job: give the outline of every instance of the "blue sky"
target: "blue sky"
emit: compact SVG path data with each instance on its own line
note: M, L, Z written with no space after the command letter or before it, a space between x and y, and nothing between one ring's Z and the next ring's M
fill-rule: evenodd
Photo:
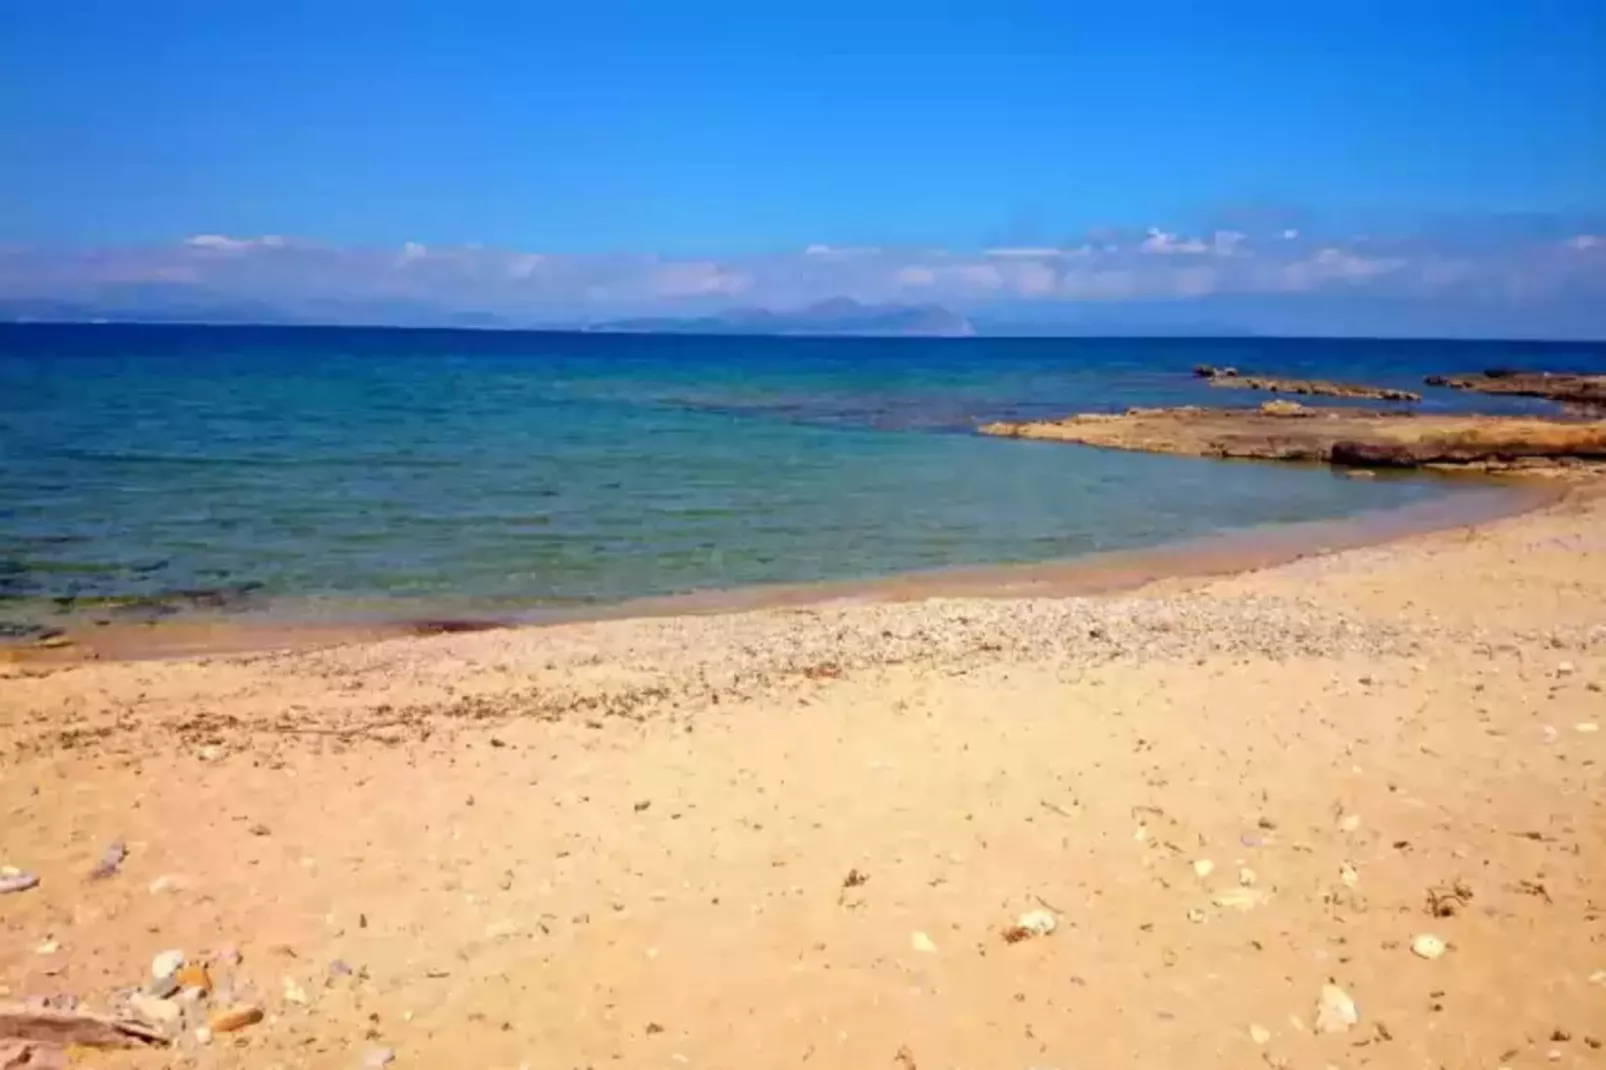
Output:
M801 300L829 283L609 293L607 265L659 261L815 269L802 258L809 246L878 251L922 278L913 250L973 257L990 248L1137 252L1151 229L1213 246L1217 232L1244 234L1236 252L1274 248L1291 263L1385 238L1414 257L1475 254L1487 269L1508 252L1506 275L1543 245L1574 270L1606 216L1606 4L1533 0L1521 4L1357 3L583 4L456 2L14 0L0 12L0 244L60 281L90 253L119 257L121 279L144 249L158 263L195 236L287 242L350 253L329 290L391 291L377 278L357 287L358 265L419 268L406 249L548 257L590 280L526 295L531 309L631 306L691 297ZM911 296L843 273L841 288L872 297ZM1088 300L1087 292L1027 287L1009 299ZM475 300L462 278L435 296L456 305ZM501 308L513 298L497 289L479 303ZM390 290L426 297L416 281Z

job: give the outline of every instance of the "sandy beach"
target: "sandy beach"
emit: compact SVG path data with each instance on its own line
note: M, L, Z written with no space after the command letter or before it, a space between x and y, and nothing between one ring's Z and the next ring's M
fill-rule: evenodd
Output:
M587 623L174 660L0 667L0 863L38 876L38 886L0 896L0 1003L119 1011L167 949L206 969L204 996L141 997L174 1044L91 1056L114 1067L873 1067L912 1068L1602 1066L1606 1054L1606 499L1586 486L1539 511L1205 580L1165 580L1123 593L1081 598L945 598ZM260 1007L261 1022L196 1034L221 1008ZM118 840L127 853L100 878L89 874Z

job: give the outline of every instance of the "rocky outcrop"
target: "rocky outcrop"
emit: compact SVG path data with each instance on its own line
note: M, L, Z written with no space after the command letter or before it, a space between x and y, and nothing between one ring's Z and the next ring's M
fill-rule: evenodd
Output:
M1196 407L1128 410L1125 414L1085 414L1058 421L988 424L978 428L982 434L1077 443L1110 448L1211 457L1317 462L1368 468L1456 465L1504 466L1531 458L1606 460L1606 420L1569 421L1527 417L1403 413L1347 408L1314 408L1277 400L1256 409L1220 409Z
M1496 368L1473 375L1448 376L1436 375L1426 377L1424 381L1429 385L1496 395L1537 397L1562 402L1606 407L1606 375L1516 371Z
M1218 368L1208 365L1199 365L1193 369L1195 376L1206 379L1211 386L1217 387L1311 396L1320 396L1364 400L1379 400L1409 402L1418 402L1422 399L1419 393L1401 389L1330 381L1241 375L1236 368Z

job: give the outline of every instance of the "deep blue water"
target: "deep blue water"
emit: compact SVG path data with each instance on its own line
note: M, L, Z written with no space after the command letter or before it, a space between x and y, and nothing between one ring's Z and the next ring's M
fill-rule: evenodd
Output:
M974 422L1169 403L1258 404L1258 394L1210 390L1188 374L1195 363L1417 387L1423 375L1501 365L1606 370L1606 345L1299 340L795 339L364 329L0 325L0 600L95 599L252 584L269 601L348 608L453 601L506 608L581 604L752 583L848 578L957 565L1054 559L1255 525L1340 516L1456 492L1433 479L1354 481L1307 469L1138 455L975 437ZM1545 405L1430 390L1426 408L1535 409Z

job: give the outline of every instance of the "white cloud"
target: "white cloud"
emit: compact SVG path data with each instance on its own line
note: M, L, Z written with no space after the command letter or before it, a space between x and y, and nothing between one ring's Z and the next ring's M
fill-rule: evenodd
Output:
M1207 252L1210 247L1198 239L1185 239L1179 240L1176 234L1166 232L1152 227L1139 247L1143 252L1163 254L1195 254Z
M1220 256L1228 256L1232 255L1241 248L1247 239L1247 235L1241 232L1229 230L1219 230L1214 233L1212 244L1214 252Z
M809 257L831 259L846 259L870 257L880 254L881 250L876 247L844 247L818 243L807 246L803 254Z
M195 249L230 253L246 251L257 243L249 239L232 239L226 236L214 234L201 234L185 239L185 245Z
M728 269L714 260L663 263L654 269L651 280L651 290L657 297L678 298L717 295L734 295L744 292L750 284L750 278L741 272Z
M1195 238L1157 227L1138 235L1108 231L1094 243L964 249L810 246L788 253L740 256L571 255L477 246L336 247L270 235L254 238L201 233L166 246L65 250L0 247L0 296L61 297L94 293L97 286L166 281L206 288L208 299L241 299L293 308L323 309L400 299L436 309L497 312L517 322L551 322L622 315L710 311L736 304L786 308L841 295L869 302L914 299L971 311L1004 302L1182 300L1220 294L1265 295L1353 288L1415 299L1436 294L1484 295L1517 303L1559 294L1606 302L1606 237L1595 225L1575 225L1550 237L1454 245L1421 239L1334 240L1317 245L1276 232L1258 237L1223 228Z
M1013 248L1007 247L984 250L984 256L997 259L1045 259L1056 258L1065 254L1059 249L1051 247L1033 248L1029 247Z
M1335 247L1325 247L1309 259L1285 264L1280 268L1281 279L1286 289L1307 290L1329 283L1361 283L1397 271L1406 266L1406 261L1399 258L1378 258L1364 256Z

